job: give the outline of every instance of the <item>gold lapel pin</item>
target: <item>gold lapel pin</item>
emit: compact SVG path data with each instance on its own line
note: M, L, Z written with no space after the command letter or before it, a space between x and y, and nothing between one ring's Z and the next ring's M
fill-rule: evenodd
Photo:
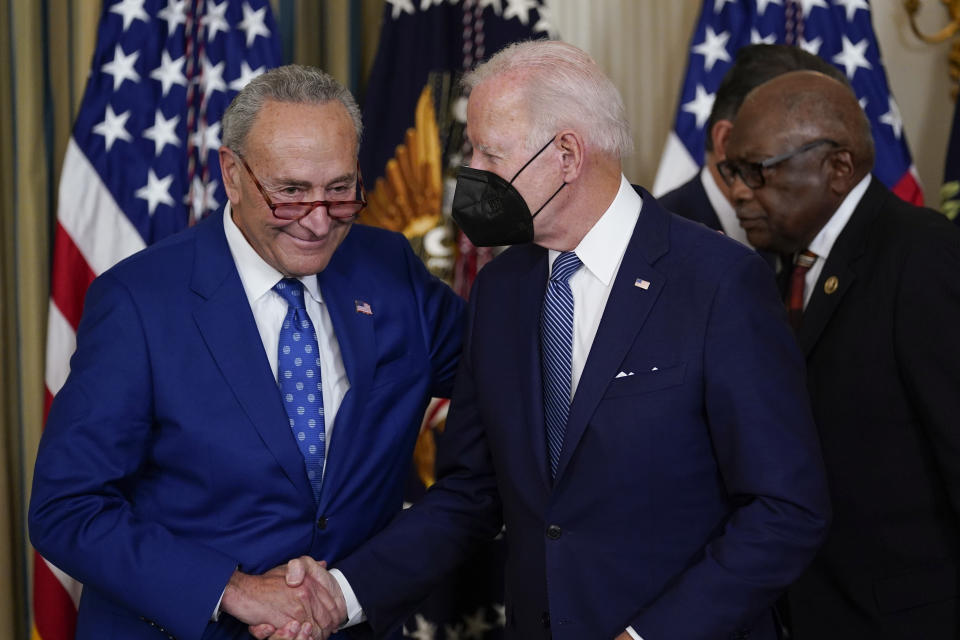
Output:
M839 286L839 279L835 276L831 276L824 282L824 292L828 295L832 294L836 292Z

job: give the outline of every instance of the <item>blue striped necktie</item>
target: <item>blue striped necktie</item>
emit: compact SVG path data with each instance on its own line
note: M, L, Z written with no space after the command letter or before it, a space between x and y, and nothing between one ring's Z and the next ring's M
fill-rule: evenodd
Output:
M562 448L571 399L572 379L572 357L574 300L568 281L582 263L573 251L560 253L554 262L545 295L540 322L541 352L541 361L547 444L550 462L551 478L555 477Z
M278 348L278 382L291 429L304 458L308 477L316 500L318 499L322 480L325 454L325 428L319 352L316 332L305 308L303 285L299 280L284 278L272 288L287 301L288 309L279 335Z

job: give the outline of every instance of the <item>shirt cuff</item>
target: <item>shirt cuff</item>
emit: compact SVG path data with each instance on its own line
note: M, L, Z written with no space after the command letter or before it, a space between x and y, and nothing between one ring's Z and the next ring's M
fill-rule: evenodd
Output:
M225 587L220 596L210 619L211 622L217 622L219 621L221 602L222 604L222 599L225 593L226 587Z
M634 639L632 640L644 640L631 626L626 628L627 633Z
M356 596L345 576L339 570L334 568L329 571L330 575L336 580L340 588L346 604L347 614L347 621L340 626L341 629L350 627L365 621L366 617Z

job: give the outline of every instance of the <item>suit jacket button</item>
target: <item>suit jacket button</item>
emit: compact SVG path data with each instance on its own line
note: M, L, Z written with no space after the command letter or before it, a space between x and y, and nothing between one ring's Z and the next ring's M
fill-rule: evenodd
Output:
M550 629L550 617L548 612L543 612L541 616L541 622L544 628Z
M561 528L557 525L551 525L547 528L546 533L547 537L552 540L556 540L560 538L562 534Z
M317 521L317 527L321 530L325 530L327 526L327 518L324 516L320 516Z

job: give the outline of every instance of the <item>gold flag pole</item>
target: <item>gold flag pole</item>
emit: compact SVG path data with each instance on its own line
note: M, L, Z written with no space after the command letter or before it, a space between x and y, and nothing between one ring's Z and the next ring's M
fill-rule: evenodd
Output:
M941 0L948 12L950 20L948 24L932 35L927 35L920 30L916 22L916 15L919 11L921 6L920 0L904 0L904 6L907 12L911 28L915 35L921 40L930 44L938 44L953 38L960 30L960 0ZM953 43L949 57L950 75L954 83L952 91L953 98L957 98L957 82L960 77L960 40Z

